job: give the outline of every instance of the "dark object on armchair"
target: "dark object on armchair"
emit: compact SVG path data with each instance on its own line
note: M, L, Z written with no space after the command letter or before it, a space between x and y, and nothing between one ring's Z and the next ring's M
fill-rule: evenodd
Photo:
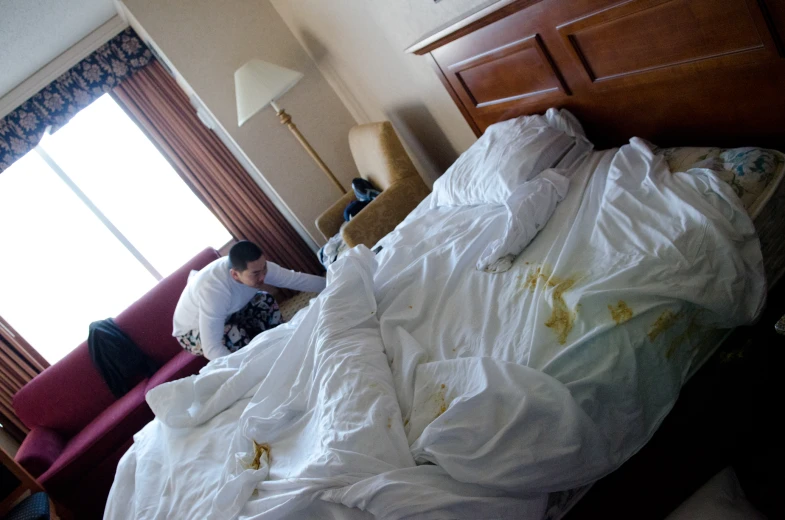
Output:
M121 398L115 398L91 360L86 341L61 360L34 378L14 396L13 402L16 413L31 430L16 455L16 460L37 479L57 502L61 502L80 519L101 518L119 459L133 443L133 436L154 417L145 400L145 394L155 386L196 373L206 364L205 358L194 356L183 350L171 334L173 313L191 270L200 269L220 256L211 248L203 251L185 265L159 283L145 295L116 317L116 324L141 350L161 367L149 380L140 372L131 383L131 390Z
M352 182L352 188L356 200L354 200L347 205L344 211L344 220L348 222L349 221L366 206L380 194L380 191L375 189L370 182L362 178L355 178Z
M144 353L117 325L112 318L90 323L88 338L88 349L92 360L99 373L116 398L120 398L130 391L134 385L129 383L135 380L138 373L148 378L155 374L159 368L156 362Z
M350 248L362 243L369 248L390 232L429 194L429 190L417 171L389 121L354 126L349 133L349 141L352 154L361 176L382 192L358 213L341 229L344 219L344 210L348 204L356 199L354 192L346 194L316 220L316 225L327 240L340 232L343 239Z

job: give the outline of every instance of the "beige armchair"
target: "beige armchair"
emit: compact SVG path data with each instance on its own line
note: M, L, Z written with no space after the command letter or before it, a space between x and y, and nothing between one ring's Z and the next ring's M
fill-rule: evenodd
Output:
M422 180L402 145L389 121L354 126L349 133L349 142L351 151L361 176L381 191L380 195L358 213L342 230L342 237L349 247L361 244L371 247L379 240L395 228L429 193L428 187ZM337 234L344 221L343 212L347 205L356 199L351 190L316 220L316 225L327 240Z

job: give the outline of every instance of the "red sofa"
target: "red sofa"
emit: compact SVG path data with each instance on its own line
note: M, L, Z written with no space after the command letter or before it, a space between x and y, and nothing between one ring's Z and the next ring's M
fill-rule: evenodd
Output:
M33 379L14 396L13 402L16 413L31 430L19 449L16 460L39 480L50 494L73 512L76 518L101 518L119 459L133 443L133 436L154 417L145 400L145 393L157 385L196 373L206 364L205 359L185 352L171 335L173 313L190 271L200 269L220 256L214 249L206 249L174 273L164 279L140 299L115 318L117 325L149 356L159 363L160 369L149 379L139 376L137 383L129 393L119 399L115 398L92 363L86 342Z

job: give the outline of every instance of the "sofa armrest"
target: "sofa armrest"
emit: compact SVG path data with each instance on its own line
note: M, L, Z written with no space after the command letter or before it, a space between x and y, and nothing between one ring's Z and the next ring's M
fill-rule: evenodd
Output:
M352 219L343 229L342 236L348 246L353 247L359 244L363 244L370 248L402 222L411 211L429 194L429 189L419 176L413 176L402 180L398 181L385 190L357 214Z
M340 228L344 221L343 213L348 204L356 200L354 192L350 191L340 199L332 206L316 219L315 223L317 227L323 235L328 240L339 232Z
M18 463L34 476L38 477L49 469L61 454L65 447L66 441L61 435L53 430L42 427L34 427L28 434L19 448L15 458Z

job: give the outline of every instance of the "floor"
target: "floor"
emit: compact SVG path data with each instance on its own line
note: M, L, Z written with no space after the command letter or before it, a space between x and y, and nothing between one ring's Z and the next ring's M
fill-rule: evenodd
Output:
M590 518L618 519L662 519L722 468L732 464L737 473L748 499L769 518L785 518L785 472L785 428L781 419L785 404L785 386L781 382L785 377L785 336L776 334L773 326L785 312L785 283L780 283L770 294L767 307L758 322L753 326L739 328L684 388L677 404L650 443L617 471L597 483L567 516L567 520Z

